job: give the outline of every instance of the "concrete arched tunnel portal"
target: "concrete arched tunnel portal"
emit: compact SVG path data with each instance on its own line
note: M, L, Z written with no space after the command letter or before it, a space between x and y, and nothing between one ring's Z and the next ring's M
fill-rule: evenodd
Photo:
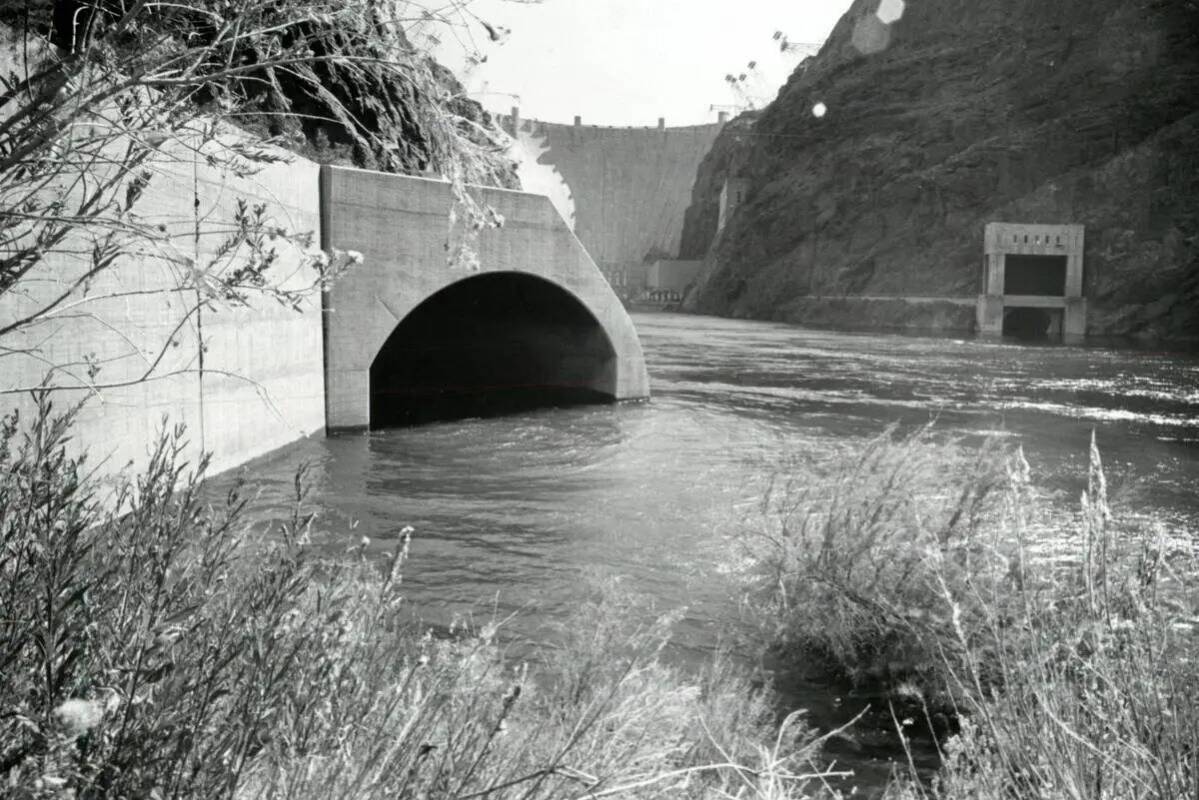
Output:
M501 228L482 231L474 243L476 271L446 263L447 229L455 200L447 182L324 165L321 170L321 231L323 248L361 251L363 261L335 281L325 300L324 330L326 428L331 431L418 422L441 418L485 415L529 407L648 398L649 383L640 342L627 312L585 249L545 195L470 187L476 201L492 208L506 220Z
M520 272L490 272L462 279L428 297L399 323L375 358L370 369L370 428L457 418L490 416L539 407L612 402L616 393L616 353L602 327L582 302L565 290L544 278Z

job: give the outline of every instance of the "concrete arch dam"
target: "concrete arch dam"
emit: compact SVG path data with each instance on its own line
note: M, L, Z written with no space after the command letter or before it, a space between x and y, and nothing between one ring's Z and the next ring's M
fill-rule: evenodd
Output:
M657 128L615 127L584 125L578 117L573 125L520 118L518 108L508 115L499 115L500 122L515 139L522 155L521 179L526 188L549 194L601 269L608 273L624 267L678 257L685 215L700 164L709 151L725 122L669 128L662 119Z
M362 252L365 261L337 280L326 298L325 329L326 428L340 430L417 422L447 416L481 415L537 405L613 401L649 397L649 384L640 344L632 322L592 259L546 196L496 189L470 190L506 219L502 229L483 231L474 244L479 269L447 266L446 237L452 198L448 183L327 165L320 169L322 246Z

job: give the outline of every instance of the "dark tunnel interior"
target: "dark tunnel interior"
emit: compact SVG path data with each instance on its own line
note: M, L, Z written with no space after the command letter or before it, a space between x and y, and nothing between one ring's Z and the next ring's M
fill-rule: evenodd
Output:
M1038 308L1016 307L1005 310L1003 325L1003 336L1030 341L1047 341L1061 339L1063 310Z
M612 401L615 391L616 354L607 336L591 312L571 294L547 280L523 273L495 272L466 278L430 296L400 322L376 357L370 371L372 428L412 425L441 420L494 416L537 408Z
M1067 257L1063 255L1031 255L1009 254L1005 258L1004 295L1064 296L1066 288Z

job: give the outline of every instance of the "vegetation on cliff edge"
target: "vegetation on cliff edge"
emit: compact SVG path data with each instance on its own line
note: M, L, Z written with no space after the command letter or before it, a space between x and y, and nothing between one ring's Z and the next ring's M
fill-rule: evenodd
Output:
M162 92L182 83L189 89L180 99L195 111L221 117L270 141L314 158L402 174L436 174L476 184L517 188L514 168L486 111L467 97L452 73L409 39L407 30L419 26L450 27L469 24L490 28L468 11L469 1L436 6L412 0L351 0L344 2L271 3L258 0L191 0L181 3L123 3L116 0L26 0L0 9L0 21L17 33L27 54L30 40L50 42L55 53L37 66L60 76L83 60L128 76L146 76L145 86Z

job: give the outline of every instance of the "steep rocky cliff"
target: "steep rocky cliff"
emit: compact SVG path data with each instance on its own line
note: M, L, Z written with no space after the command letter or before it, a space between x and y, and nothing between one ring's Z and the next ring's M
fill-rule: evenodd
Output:
M715 228L713 213L725 177L746 178L748 197L710 249L706 277L689 299L689 308L710 313L811 322L822 297L852 295L970 296L980 290L983 228L987 221L1086 224L1085 291L1091 303L1089 333L1199 339L1199 3L1194 0L915 0L856 0L818 56L799 68L760 118L732 124L699 170L683 251L705 249ZM869 326L869 303L843 303L844 313L824 307L820 323ZM892 312L875 324L903 324Z

